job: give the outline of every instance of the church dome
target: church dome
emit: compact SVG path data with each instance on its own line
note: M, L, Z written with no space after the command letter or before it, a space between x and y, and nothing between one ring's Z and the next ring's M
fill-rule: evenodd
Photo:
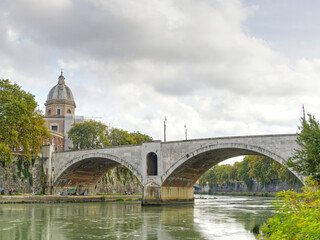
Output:
M58 84L53 87L49 92L47 98L47 102L50 101L50 102L53 100L66 100L72 102L75 106L75 104L72 92L70 88L65 84L65 76L64 78L62 71L61 74L58 79Z

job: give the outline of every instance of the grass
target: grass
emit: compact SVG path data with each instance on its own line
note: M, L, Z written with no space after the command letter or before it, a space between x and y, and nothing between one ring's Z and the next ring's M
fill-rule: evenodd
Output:
M46 194L38 193L35 193L35 195L40 196L42 196Z

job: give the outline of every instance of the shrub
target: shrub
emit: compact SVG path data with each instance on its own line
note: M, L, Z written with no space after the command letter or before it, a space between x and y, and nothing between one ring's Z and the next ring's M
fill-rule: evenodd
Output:
M318 183L309 179L306 182L306 186L302 188L303 192L301 193L297 193L292 190L279 192L276 196L278 200L274 203L276 210L275 217L269 219L267 223L262 228L263 236L260 236L260 239L290 240L297 239L320 239L320 191Z

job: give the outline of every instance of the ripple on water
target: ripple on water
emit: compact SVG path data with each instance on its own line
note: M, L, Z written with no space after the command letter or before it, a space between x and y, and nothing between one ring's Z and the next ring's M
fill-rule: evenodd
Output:
M0 221L1 239L21 239L21 235L26 239L60 239L64 240L87 239L181 239L222 239L226 240L231 239L254 239L254 235L250 231L257 222L260 226L271 214L273 210L269 200L248 197L206 196L206 199L196 199L194 205L189 205L153 207L143 207L139 204L97 203L67 204L48 205L42 204L12 206L6 205L0 206L1 217Z

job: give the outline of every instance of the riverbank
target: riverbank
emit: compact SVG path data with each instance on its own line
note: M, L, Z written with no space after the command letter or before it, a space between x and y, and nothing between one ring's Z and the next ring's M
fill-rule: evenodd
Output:
M91 202L102 202L125 201L137 201L141 200L141 195L124 195L118 194L120 195L106 195L84 196L68 196L46 195L10 195L0 196L0 204L23 203L68 203Z

